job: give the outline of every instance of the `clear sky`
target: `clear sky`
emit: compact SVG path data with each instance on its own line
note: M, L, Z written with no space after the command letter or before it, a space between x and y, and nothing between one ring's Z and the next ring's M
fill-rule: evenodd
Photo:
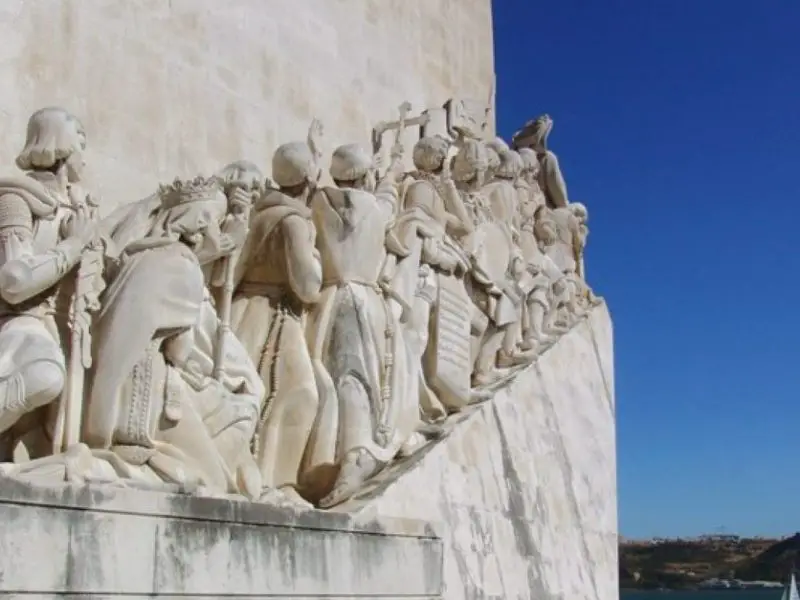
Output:
M800 265L797 230L800 217L800 0L494 0L498 130L507 139L526 120L546 111L555 119L549 145L558 155L572 200L585 202L590 212L587 275L595 290L608 301L614 321L617 410L620 532L629 537L688 535L719 531L746 534L788 534L800 529Z

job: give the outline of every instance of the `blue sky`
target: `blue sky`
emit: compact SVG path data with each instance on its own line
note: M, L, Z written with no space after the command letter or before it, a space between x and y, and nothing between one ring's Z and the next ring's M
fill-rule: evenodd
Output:
M718 531L746 534L788 534L800 529L800 309L800 265L797 230L800 223L800 0L685 0L494 0L498 130L506 139L527 119L546 111L555 119L549 146L558 154L572 200L585 202L591 211L587 274L596 291L607 299L614 318L615 334L620 531L625 536L686 535Z

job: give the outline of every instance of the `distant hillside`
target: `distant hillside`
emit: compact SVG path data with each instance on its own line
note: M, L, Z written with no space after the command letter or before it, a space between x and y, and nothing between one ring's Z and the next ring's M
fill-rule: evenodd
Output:
M664 540L643 542L623 541L620 545L620 587L646 589L663 587L674 589L692 588L704 580L716 577L729 579L779 581L784 580L793 564L800 566L800 533L782 540L758 538L740 538L733 536L721 536L713 538Z
M756 556L744 561L736 566L736 577L743 580L783 580L794 566L800 567L800 532L793 536L779 541Z

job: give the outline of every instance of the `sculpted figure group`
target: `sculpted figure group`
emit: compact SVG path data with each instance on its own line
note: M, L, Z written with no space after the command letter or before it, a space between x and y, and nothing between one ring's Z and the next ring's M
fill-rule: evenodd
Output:
M488 398L580 319L597 301L585 283L586 207L570 202L556 157L545 145L553 122L545 115L526 125L509 144L460 131L422 135L412 150L413 171L405 172L401 133L408 108L404 105L388 161L357 144L341 145L324 158L321 123L313 121L306 140L282 144L274 154L269 180L249 161L234 162L215 174L161 185L152 195L99 218L102 207L81 185L86 134L79 120L61 108L44 108L30 116L25 144L16 161L20 173L0 178L0 474L33 483L104 483L213 494L237 494L252 500L329 508L346 502L380 471L443 434L452 415ZM328 169L333 186L321 185L323 167Z

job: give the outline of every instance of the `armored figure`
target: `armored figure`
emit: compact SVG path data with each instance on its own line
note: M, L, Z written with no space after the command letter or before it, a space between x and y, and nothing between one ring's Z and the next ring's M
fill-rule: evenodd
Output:
M28 123L26 142L16 161L26 176L0 178L0 366L0 434L6 432L22 418L58 399L67 385L67 362L65 350L69 343L69 314L74 282L64 282L80 260L82 251L95 238L94 217L96 205L77 188L84 165L83 157L86 141L83 125L73 116L61 108L46 108L33 113ZM45 420L52 436L61 440L63 425L52 413ZM5 436L7 453L14 439L31 429L30 424L21 424L20 429ZM46 454L53 450L40 445L26 448L31 456Z

